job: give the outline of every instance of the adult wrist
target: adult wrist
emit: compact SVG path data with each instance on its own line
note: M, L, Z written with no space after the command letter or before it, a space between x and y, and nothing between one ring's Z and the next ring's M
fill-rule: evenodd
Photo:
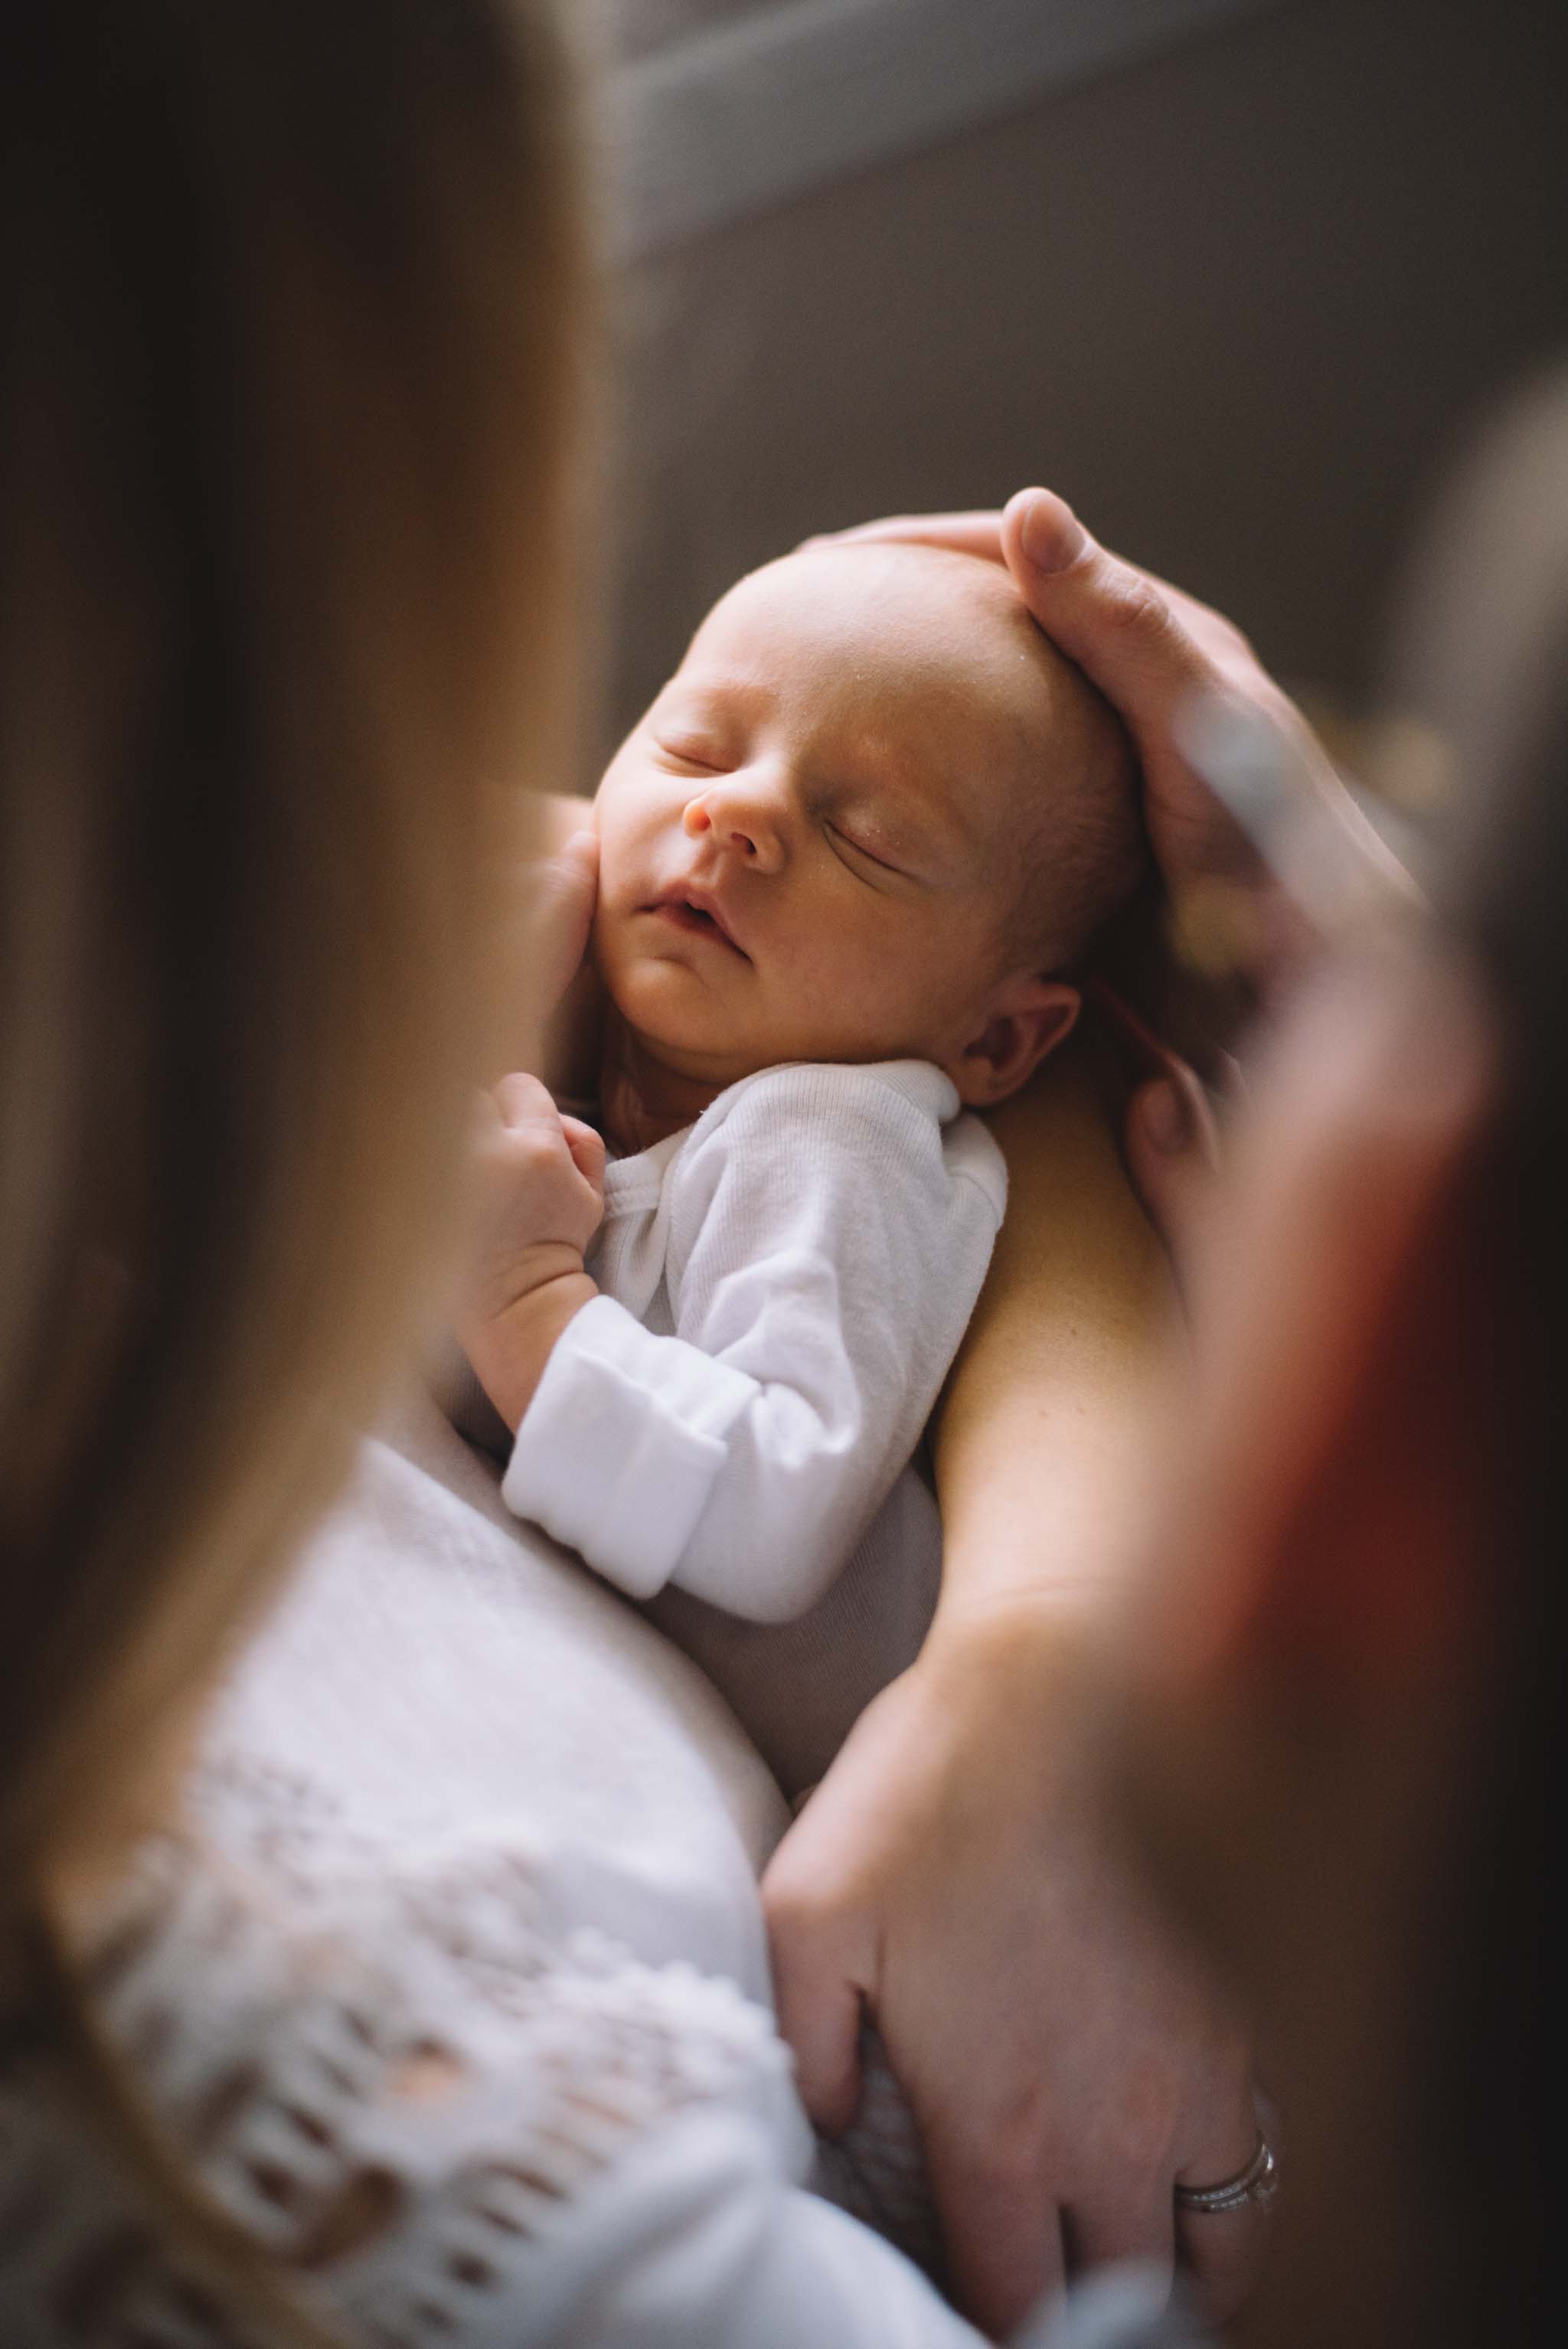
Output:
M1105 1635L1104 1612L1088 1584L947 1599L941 1603L913 1669L949 1715L981 1720L1008 1717L1015 1724L1037 1719L1042 1733L1081 1715L1088 1692L1098 1684Z
M983 1607L934 1625L906 1680L910 1691L905 1711L911 1759L944 1786L961 1787L992 1822L989 1834L1019 1835L1042 1849L1093 1840L1099 1803L1093 1761L1103 1679L1095 1651L1098 1644L1085 1615L1024 1602Z
M993 1561L986 1572L965 1573L962 1555L950 1547L944 1562L943 1588L923 1653L982 1656L1016 1648L1042 1658L1069 1652L1076 1656L1098 1641L1108 1609L1107 1573L1086 1568L1080 1575L1054 1568L1047 1578L1025 1560L1010 1572L998 1569Z

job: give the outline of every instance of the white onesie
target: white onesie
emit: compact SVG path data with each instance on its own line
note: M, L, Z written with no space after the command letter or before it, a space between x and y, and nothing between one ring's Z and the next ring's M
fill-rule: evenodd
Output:
M761 1071L727 1089L691 1127L607 1168L605 1216L586 1259L601 1291L559 1339L518 1433L502 1484L503 1497L639 1602L714 1678L790 1793L819 1776L865 1702L918 1651L940 1581L941 1533L934 1497L911 1459L974 1307L1006 1203L1002 1155L945 1076L927 1062L903 1060L872 1065L799 1064Z

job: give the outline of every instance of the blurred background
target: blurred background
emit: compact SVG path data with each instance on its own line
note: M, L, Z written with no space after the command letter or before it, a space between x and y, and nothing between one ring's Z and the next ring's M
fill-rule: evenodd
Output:
M612 65L600 132L618 378L586 783L674 664L700 613L734 577L811 532L891 511L995 502L1035 479L1062 491L1105 540L1227 608L1317 710L1355 719L1375 673L1397 563L1434 474L1494 390L1568 344L1568 0L591 0Z

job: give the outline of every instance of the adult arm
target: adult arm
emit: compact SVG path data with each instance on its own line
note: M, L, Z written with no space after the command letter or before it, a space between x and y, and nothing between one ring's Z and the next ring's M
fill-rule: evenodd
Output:
M1253 2150L1245 2058L1191 1974L1109 1869L1092 1826L1076 1733L1099 1626L1116 1601L1119 1497L1140 1476L1147 1437L1140 1413L1166 1276L1133 1206L1082 1058L1057 1057L1000 1127L1014 1186L1009 1219L938 1437L948 1550L944 1604L921 1661L867 1713L765 1881L784 2027L797 2047L807 2100L824 2127L841 2126L856 2096L855 2032L863 2007L873 2013L924 2132L960 2297L996 2331L1067 2264L1172 2242L1171 2187L1233 2175ZM1304 948L1304 923L1181 750L1181 716L1196 693L1216 694L1283 730L1321 815L1374 865L1391 864L1296 714L1228 621L1098 546L1060 501L1037 490L998 513L913 518L872 529L1006 560L1038 623L1090 674L1130 727L1144 773L1150 838L1172 895L1219 883L1247 905L1251 977L1266 991ZM1182 2246L1222 2310L1241 2297L1260 2250L1254 2216L1189 2220ZM1180 1115L1180 1095L1166 1085L1140 1096L1137 1163L1159 1147L1157 1111Z
M865 1714L765 1878L781 2022L797 2052L806 2104L825 2128L843 2127L858 2095L856 2042L862 2008L873 2014L922 2128L958 2299L988 2331L1002 2333L1065 2269L1120 2257L1171 2258L1175 2181L1212 2182L1244 2166L1254 2142L1245 2051L1214 2010L1202 1978L1106 1854L1089 1783L1086 1731L1099 1635L1119 1593L1119 1507L1149 1457L1148 1401L1171 1308L1166 1263L1122 1176L1091 1050L1067 1048L995 1122L1012 1182L1008 1217L936 1429L936 1464L947 1538L943 1601L923 1656ZM1188 2246L1220 2305L1236 2296L1252 2271L1255 2227L1214 2219Z

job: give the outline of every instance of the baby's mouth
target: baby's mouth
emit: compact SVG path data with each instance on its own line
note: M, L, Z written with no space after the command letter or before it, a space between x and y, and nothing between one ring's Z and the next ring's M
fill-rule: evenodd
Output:
M750 959L728 929L723 918L708 902L681 893L658 901L649 909L672 922L689 935L706 936L721 945L742 959Z

